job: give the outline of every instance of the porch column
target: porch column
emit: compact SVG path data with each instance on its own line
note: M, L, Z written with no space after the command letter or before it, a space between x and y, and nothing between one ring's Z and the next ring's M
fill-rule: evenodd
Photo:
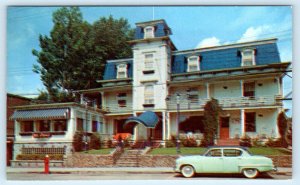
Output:
M243 109L241 109L241 116L240 114L241 120L241 137L245 136L245 110Z
M208 99L212 98L211 97L210 90L210 85L211 84L207 83L206 84L207 98Z
M241 97L245 96L244 95L244 90L243 86L244 82L243 80L240 80L240 84L241 92Z
M80 94L80 104L84 104L84 95L82 94Z
M278 86L278 95L283 95L282 88L281 78L279 77L274 78L276 79Z
M106 102L104 96L104 92L100 92L101 96L102 106L101 104L101 109L105 109L106 107Z
M167 130L166 134L166 138L168 141L171 137L170 138L171 129L170 122L171 122L170 118L171 120L170 115L170 114L168 111L166 114L166 132Z
M138 126L137 124L134 128L133 135L134 133L133 137L133 139L135 142L138 138ZM133 116L136 117L137 115L137 113L135 112L133 112Z
M162 136L164 142L166 139L166 112L162 112L162 122L163 120L162 125L163 129L162 130L163 134L162 132L163 138Z

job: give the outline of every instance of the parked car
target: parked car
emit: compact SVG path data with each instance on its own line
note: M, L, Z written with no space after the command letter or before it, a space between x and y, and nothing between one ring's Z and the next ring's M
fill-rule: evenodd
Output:
M270 171L277 170L273 163L272 159L262 156L252 155L246 148L240 147L211 147L202 155L186 156L182 156L176 160L176 164L175 171L181 173L185 177L193 177L197 173L242 173L245 177L250 178L255 178L261 172L266 172Z

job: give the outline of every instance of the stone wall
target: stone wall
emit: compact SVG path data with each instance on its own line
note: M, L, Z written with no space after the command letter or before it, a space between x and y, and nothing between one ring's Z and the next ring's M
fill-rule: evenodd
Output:
M139 159L139 166L142 167L174 167L175 165L175 160L179 157L176 155L141 155Z
M282 155L278 156L266 156L272 159L274 163L275 166L280 167L292 167L292 156L290 155Z
M67 167L109 167L113 166L114 162L113 157L112 155L103 155L87 154L75 153L75 154L67 156L66 163L65 163Z
M80 153L76 153L72 155L68 155L66 160L65 163L66 167L110 167L114 166L115 163L114 158L112 154L108 155L85 154ZM174 167L175 165L175 160L179 157L176 155L143 155L139 157L138 166L141 167ZM292 167L292 156L288 155L284 156L266 156L271 158L274 162L274 164L278 167Z

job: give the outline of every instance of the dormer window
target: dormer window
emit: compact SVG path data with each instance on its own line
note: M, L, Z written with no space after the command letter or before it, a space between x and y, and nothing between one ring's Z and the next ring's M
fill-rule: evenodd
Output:
M198 71L200 70L199 61L199 56L192 56L188 58L188 67L187 72L191 72Z
M145 40L147 38L154 38L154 27L152 26L148 26L144 28L144 36Z
M119 64L117 67L117 76L118 80L120 78L127 78L127 65L125 64Z
M253 49L248 49L241 51L242 59L242 64L240 65L245 66L254 66L255 64L255 50Z

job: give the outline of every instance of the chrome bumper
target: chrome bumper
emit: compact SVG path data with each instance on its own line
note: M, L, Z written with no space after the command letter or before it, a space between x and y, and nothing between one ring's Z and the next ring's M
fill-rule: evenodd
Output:
M276 166L274 166L272 170L275 172L279 171L278 170Z

